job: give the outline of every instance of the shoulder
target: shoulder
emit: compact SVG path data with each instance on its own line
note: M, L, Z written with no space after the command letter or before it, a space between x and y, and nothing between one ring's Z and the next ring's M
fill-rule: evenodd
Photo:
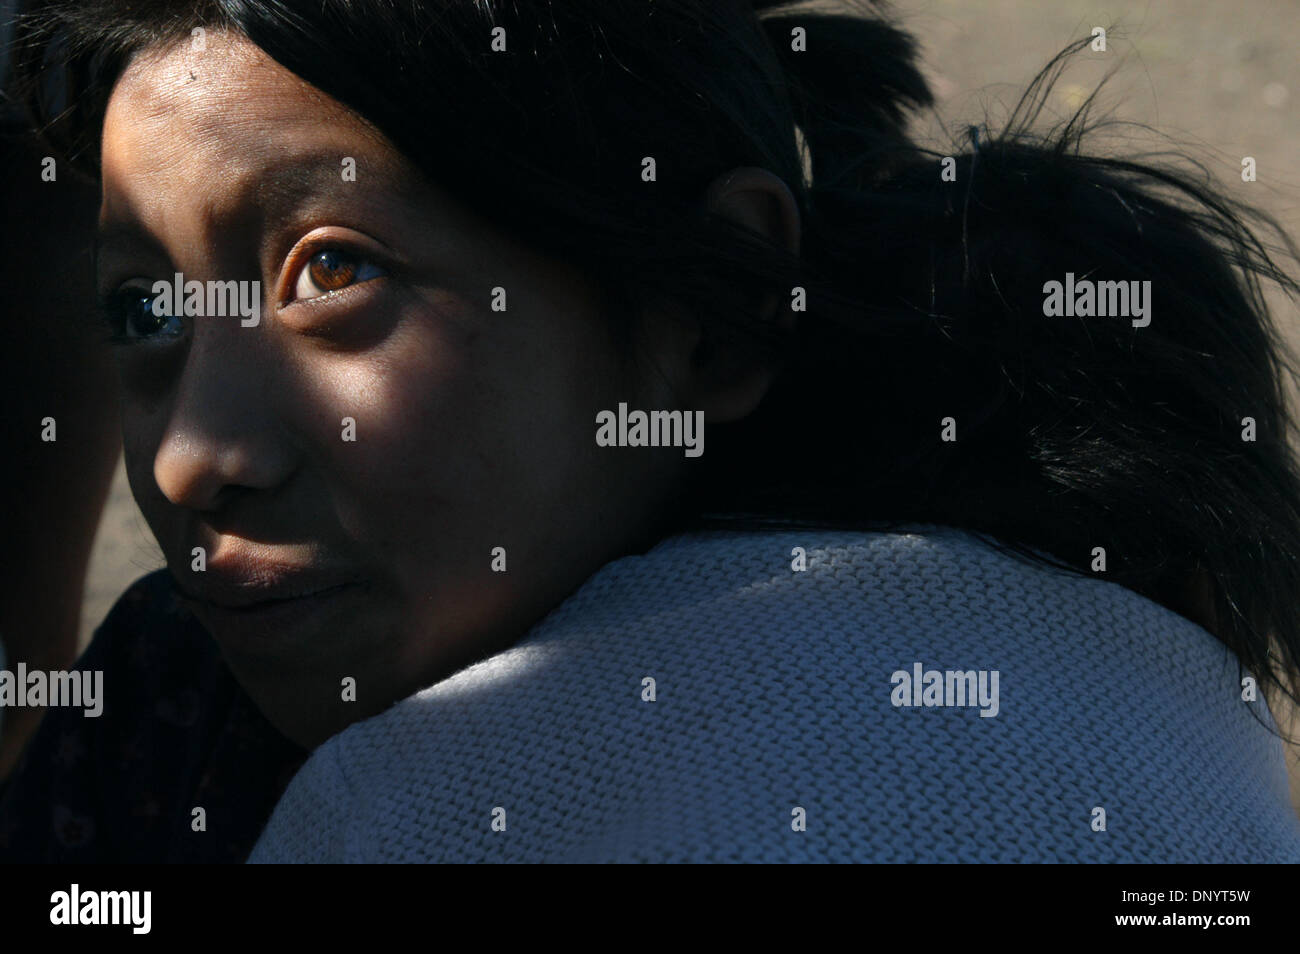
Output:
M345 731L316 752L295 803L345 798L343 841L384 859L869 860L1247 860L1300 856L1300 835L1287 803L1280 750L1253 707L1242 702L1234 659L1202 628L1116 585L1036 565L957 530L918 527L918 532L859 534L804 531L688 535L606 566L518 644ZM413 817L424 818L441 835L411 835Z

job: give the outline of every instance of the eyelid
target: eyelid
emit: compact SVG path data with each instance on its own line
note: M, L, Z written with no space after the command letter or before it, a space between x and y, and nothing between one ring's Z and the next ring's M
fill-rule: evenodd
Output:
M155 280L141 275L133 275L109 285L99 296L106 300L122 293L129 287L136 287L146 292L152 293Z
M332 248L343 251L368 263L379 266L387 275L392 275L398 266L395 254L379 241L355 230L336 227L323 227L312 230L297 241L287 254L276 284L276 303L281 308L301 302L318 300L336 292L330 292L312 299L298 299L295 290L299 275L315 254Z
M135 284L147 291L152 291L152 286L157 279L149 277L150 271L146 268L142 269L138 265L128 268L120 267L115 269L115 274L105 278L97 275L95 283L96 296L101 299L106 299L121 292L129 286ZM165 281L171 281L170 276Z

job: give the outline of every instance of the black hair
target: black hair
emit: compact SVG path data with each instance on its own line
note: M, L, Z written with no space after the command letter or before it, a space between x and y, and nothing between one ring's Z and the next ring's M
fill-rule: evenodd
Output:
M1203 168L1083 153L1093 99L1056 129L1034 133L1048 91L1077 43L1049 63L1001 130L974 130L949 152L921 149L906 135L910 116L933 103L910 39L870 4L725 0L513 0L140 0L129 5L92 0L44 4L20 34L19 57L29 79L50 68L52 49L72 91L59 115L42 109L38 83L28 83L38 121L74 160L93 161L105 100L131 54L185 37L198 25L238 30L282 65L368 119L433 180L537 248L578 265L601 283L615 315L634 316L651 297L668 296L698 317L709 340L753 349L781 370L759 409L738 424L714 427L683 513L707 525L752 526L771 521L868 528L920 521L967 528L1034 557L1088 573L1094 546L1107 551L1106 576L1207 626L1257 677L1288 694L1300 657L1300 482L1292 452L1286 383L1294 373L1261 294L1262 281L1300 292L1275 251L1296 251L1270 217L1227 198ZM789 184L803 216L803 248L797 257L702 209L700 194L717 175L739 166L765 167ZM1044 284L1067 276L1152 283L1153 315L1145 328L1121 318L1045 317ZM755 319L763 294L793 303L797 287L807 296L794 324ZM643 156L656 157L658 180L650 187L639 176ZM491 50L492 28L504 28L506 51ZM943 418L953 418L957 441L941 440Z

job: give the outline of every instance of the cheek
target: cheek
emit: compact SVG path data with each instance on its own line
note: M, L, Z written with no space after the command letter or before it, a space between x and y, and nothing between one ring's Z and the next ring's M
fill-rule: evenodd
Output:
M443 488L473 477L479 441L486 423L467 354L442 322L428 315L407 316L398 329L380 345L361 354L318 354L299 361L297 378L304 383L293 399L294 428L320 456L320 468L363 509L375 506L387 498L436 498Z
M596 454L594 417L614 378L607 355L586 344L572 316L528 315L508 327L500 314L442 308L407 315L387 342L363 355L323 355L302 377L315 383L298 415L330 422L315 429L340 520L355 539L365 539L389 560L452 572L450 563L504 545L512 553L535 552L555 541L556 529L599 494L604 466L612 461ZM344 440L344 416L355 420L355 440Z
M127 396L122 402L123 464L132 494L148 524L160 541L168 538L162 530L169 516L176 510L162 495L155 481L154 465L166 421L157 409L145 407L141 402Z

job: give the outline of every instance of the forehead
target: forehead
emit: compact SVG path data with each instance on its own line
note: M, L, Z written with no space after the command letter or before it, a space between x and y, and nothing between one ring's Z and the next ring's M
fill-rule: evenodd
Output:
M172 168L179 171L215 160L232 179L242 170L257 174L294 152L339 151L341 156L362 153L388 167L402 164L382 135L355 113L287 70L239 34L209 31L201 50L187 38L164 47L143 50L133 58L115 86L106 109L103 137L103 159L106 178L115 171Z
M109 250L126 237L142 232L190 244L200 240L193 230L217 231L248 222L271 222L306 204L326 201L375 210L427 198L422 176L394 145L357 114L287 70L241 35L216 32L207 35L204 50L195 49L188 39L137 54L114 88L106 111L101 152L103 197L100 213L101 248ZM345 159L363 172L345 183L340 174Z
M193 121L219 113L221 121L255 121L273 114L284 107L311 105L334 120L349 116L345 108L280 65L241 34L222 31L208 33L201 48L196 48L188 37L139 51L131 60L115 85L109 106L109 115L116 109L129 108L133 113L159 118L178 113Z

